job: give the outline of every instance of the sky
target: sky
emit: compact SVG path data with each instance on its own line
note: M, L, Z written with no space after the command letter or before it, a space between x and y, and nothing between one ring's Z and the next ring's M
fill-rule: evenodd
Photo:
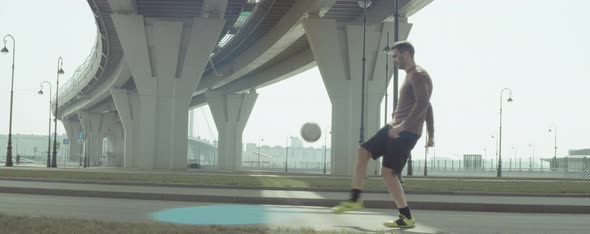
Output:
M413 25L409 38L416 48L416 62L428 70L433 80L434 90L431 100L435 116L435 156L458 158L464 154L482 154L487 160L494 157L499 124L500 92L503 88L511 88L513 103L503 102L503 157L528 159L534 154L536 158L553 156L555 131L548 132L549 128L557 128L558 156L566 154L569 149L590 148L589 100L590 76L588 55L590 51L590 31L587 26L590 16L584 10L590 8L590 1L580 0L551 1L547 0L500 0L494 1L472 0L436 0L408 19ZM96 26L86 1L68 0L43 1L39 0L4 1L0 10L0 36L10 33L16 37L17 44L13 123L13 133L45 135L47 131L48 95L38 96L39 85L44 79L55 83L57 57L63 56L66 74L60 78L60 84L68 79L89 54L95 42ZM329 140L331 105L317 68L313 68L288 79L258 90L259 96L243 135L244 143L256 143L260 138L263 144L284 146L289 136L297 136L300 126L306 122L317 122L327 137L307 146L322 147ZM0 134L8 133L8 120L11 56L0 55ZM194 109L196 122L193 134L205 138L212 139L218 136L208 106ZM424 155L424 136L414 150L414 155ZM400 84L406 74L402 71L400 75ZM58 133L65 132L60 125Z
M39 95L40 85L44 80L51 83L54 96L57 76L57 63L60 55L63 59L63 69L66 73L60 77L60 87L72 76L77 67L81 65L90 53L96 42L96 27L92 13L86 1L72 0L59 0L53 1L31 0L14 1L2 0L0 6L0 37L10 34L15 38L16 43L12 133L46 135L47 131L49 108L49 87L44 88L44 95ZM9 116L12 54L13 50L12 40L8 39L7 47L10 51L8 55L0 54L0 134L7 134L9 127ZM66 133L58 120L58 134ZM4 45L0 38L0 48Z

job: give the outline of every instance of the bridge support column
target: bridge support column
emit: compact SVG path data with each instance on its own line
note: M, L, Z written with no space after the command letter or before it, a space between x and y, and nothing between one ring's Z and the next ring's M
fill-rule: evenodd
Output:
M214 91L207 92L205 95L219 134L218 140L217 167L223 170L239 170L242 165L242 134L248 119L255 104L258 95L253 89L249 93L233 94L224 94Z
M66 119L68 120L62 120L62 122L69 140L70 140L69 149L69 156L68 161L78 161L82 155L82 148L83 144L78 142L80 132L82 132L82 126L79 120L72 120Z
M107 113L103 113L99 114L100 121L99 130L100 134L98 137L101 139L110 138L111 141L116 135L115 129L118 124L118 118L117 114L112 112ZM108 144L106 145L103 144L103 141L101 141L100 146L100 153L96 159L96 162L101 162L102 156L106 154ZM102 161L102 165L101 163L100 166L109 166L107 161Z
M152 169L181 169L187 167L187 136L189 104L195 89L208 62L209 57L220 35L224 22L223 15L209 18L194 18L190 21L173 21L151 18L145 18L140 15L113 14L112 18L125 55L125 61L129 66L137 90L132 91L122 90L112 90L115 103L123 125L125 140L125 167ZM222 4L221 9L225 9L225 4Z
M113 122L113 123L106 133L106 137L112 145L112 154L108 157L116 157L113 159L108 159L114 163L108 166L120 167L124 165L124 137L123 128L121 124L117 122Z
M139 133L138 121L134 121L132 113L139 113L138 94L125 89L111 89L111 94L119 115L123 132L123 168L133 168L138 167L139 162L135 162L136 158L142 158L137 155L138 149L134 148L139 144L137 138L135 138Z
M359 142L361 114L361 104L363 29L363 24L350 24L343 27L338 25L335 20L312 18L304 19L303 25L310 44L311 49L321 74L332 104L332 149L331 153L332 165L332 175L352 175L357 158ZM393 35L393 23L382 23L367 26L366 41L366 68L364 140L368 140L384 124L380 121L380 109L386 88L391 76L385 77L385 56L382 49L387 45L387 32ZM379 173L380 161L369 162L368 175ZM403 22L400 26L400 38L407 38L411 25Z
M100 130L102 118L101 114L89 112L79 112L78 114L82 127L84 131L85 139L83 147L84 147L84 154L83 156L86 161L84 165L91 166L96 166L99 158L102 154L102 145L104 137Z

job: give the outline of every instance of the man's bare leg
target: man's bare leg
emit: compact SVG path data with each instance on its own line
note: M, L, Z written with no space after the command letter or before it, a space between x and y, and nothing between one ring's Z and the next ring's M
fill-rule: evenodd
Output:
M415 227L415 221L412 216L405 197L404 190L398 176L399 173L390 168L384 167L383 166L382 173L384 177L385 183L399 211L399 213L403 215L398 218L400 219L385 222L384 225L390 227Z
M363 147L359 147L358 154L358 159L356 165L356 166L352 179L352 188L362 190L364 187L365 182L366 178L366 172L369 160L370 158L371 160L371 153Z
M392 197L395 203L398 208L402 208L407 207L407 202L405 198L404 190L400 181L397 175L400 173L394 171L393 169L385 167L383 167L382 170L382 174L384 178L386 186Z

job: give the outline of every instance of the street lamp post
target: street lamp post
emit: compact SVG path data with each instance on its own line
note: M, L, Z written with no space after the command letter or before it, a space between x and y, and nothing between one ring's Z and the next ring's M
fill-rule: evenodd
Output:
M398 86L399 80L399 71L398 67L394 65L393 68L393 93L392 91L393 97L393 112L394 114L397 108L399 96L399 84ZM399 0L394 0L394 36L393 41L394 43L399 41L399 25L400 25L399 21L400 21Z
M260 147L261 141L265 140L260 138L258 140L257 150L258 160L258 167L259 169L261 165L260 164Z
M517 146L512 146L513 152L514 152L513 155L513 159L515 160L510 159L510 169L515 168L516 170L517 164L516 166L517 162ZM519 167L520 169L520 166Z
M534 144L530 144L528 145L532 147L532 154L530 162L530 166L529 170L534 170L534 161L535 149Z
M6 45L8 38L11 38L13 45L12 49L13 49L12 53L11 82L10 100L9 123L9 128L8 141L6 159L5 166L10 167L14 166L13 165L12 158L12 123L13 101L13 92L14 80L15 58L15 40L13 36L9 34L3 37L4 46L0 51L1 53L5 54L9 53L9 51L6 46Z
M214 167L217 167L216 157L217 145L217 141L215 140L212 142L214 143L213 158L213 163Z
M44 84L48 84L47 85L49 88L49 115L48 137L48 141L47 160L47 167L49 168L51 165L51 161L50 157L51 153L51 117L52 113L51 110L51 106L52 88L50 82L46 81L43 81L40 85L41 89L39 90L38 94L43 95L43 90Z
M389 82L388 78L390 77L389 74L389 55L390 57L392 53L392 49L389 45L389 32L387 32L387 43L383 50L383 53L385 53L385 59L386 57L385 66L385 86L384 107L384 125L388 123L388 91L387 89Z
M363 35L362 60L361 93L361 106L360 129L359 144L364 142L365 128L364 129L365 121L365 108L366 74L366 38L367 16L367 8L373 3L369 0L359 0L357 2L362 9L363 7Z
M327 146L325 143L324 148L324 155L323 170L323 174L326 174L327 170Z
M288 173L288 157L289 143L292 137L290 137L292 136L288 137L286 147L285 165L285 173Z
M58 57L57 68L56 88L55 101L55 108L54 129L53 150L51 164L51 167L56 168L57 166L56 158L57 152L57 128L58 108L58 104L59 98L58 100L59 82L59 76L63 74L64 74L63 67L63 61L62 57Z
M553 132L554 134L554 150L553 167L556 168L557 168L557 163L556 159L557 151L557 127L554 125L553 125L549 128L548 132Z
M327 172L327 134L326 134L325 134L324 151L324 161L323 170L323 174L326 174ZM331 134L331 130L330 132L328 134Z
M512 90L508 88L505 88L501 90L500 100L501 98L500 105L500 112L499 117L500 115L499 128L499 142L498 149L499 147L498 158L497 177L501 177L502 175L502 171L501 173L502 167L502 157L501 159L502 153L502 113L503 95L504 91L508 91L509 95L509 97L506 102L511 102L514 100L511 98L512 92Z

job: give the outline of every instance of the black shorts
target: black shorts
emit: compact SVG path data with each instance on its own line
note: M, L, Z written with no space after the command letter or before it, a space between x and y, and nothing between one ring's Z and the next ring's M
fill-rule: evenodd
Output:
M382 163L383 167L390 168L399 174L403 169L407 161L411 154L411 151L416 144L420 136L410 132L404 131L399 134L399 138L391 139L388 132L391 126L387 125L382 128L371 138L360 145L372 154L372 158L375 160L382 156L383 156L383 161Z

